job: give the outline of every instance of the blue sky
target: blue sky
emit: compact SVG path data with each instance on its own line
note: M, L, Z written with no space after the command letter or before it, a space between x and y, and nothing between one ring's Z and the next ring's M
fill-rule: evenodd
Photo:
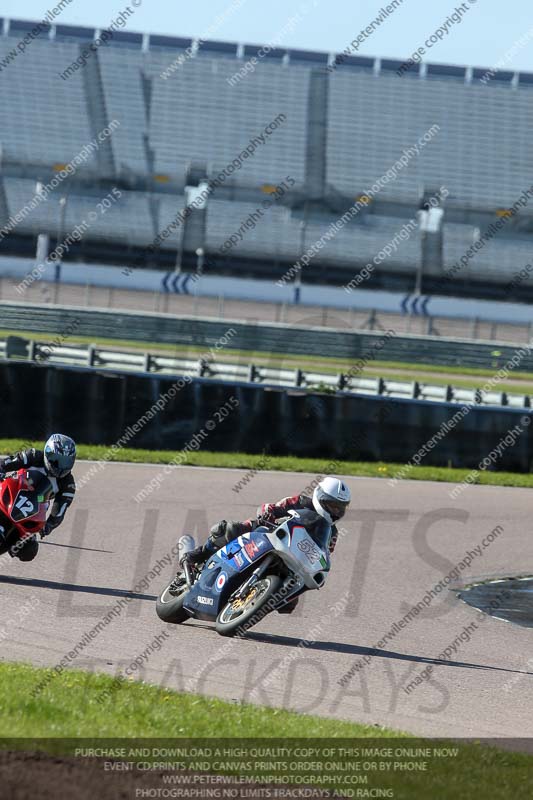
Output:
M195 0L191 2L160 0L135 0L141 3L128 21L127 30L183 36L201 37L212 28L211 38L233 41L263 44L275 39L295 14L300 12L301 20L281 39L282 46L340 52L379 14L388 0L251 0ZM487 66L497 63L533 25L530 2L526 0L464 0L464 6L469 7L461 23L453 25L424 59L435 62ZM402 0L401 4L359 48L359 54L404 59L422 45L461 3L448 0ZM62 23L106 27L129 2L133 10L132 0L90 0L72 0L59 17ZM34 0L1 0L0 13L6 17L40 20L53 5L55 0L48 0L48 4ZM509 69L520 69L533 72L533 37L525 47L521 47L509 62ZM232 3L240 3L238 10L230 11ZM215 20L222 15L226 16L219 25Z

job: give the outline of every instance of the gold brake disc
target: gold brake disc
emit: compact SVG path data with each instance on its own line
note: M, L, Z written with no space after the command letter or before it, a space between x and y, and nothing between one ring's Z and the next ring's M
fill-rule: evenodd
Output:
M232 610L238 610L249 602L256 592L256 587L253 587L244 599L238 598L231 603Z

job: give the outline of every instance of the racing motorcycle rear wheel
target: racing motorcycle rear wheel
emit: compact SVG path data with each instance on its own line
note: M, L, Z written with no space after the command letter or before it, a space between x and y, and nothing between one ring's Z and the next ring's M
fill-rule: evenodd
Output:
M172 591L173 584L175 583L175 579L170 584L165 587L157 599L156 604L156 612L159 618L164 621L171 624L179 624L190 618L188 612L183 609L183 604L186 598L188 591L188 586L184 583L182 587Z
M238 632L243 632L259 622L276 604L271 604L265 610L265 605L280 589L283 583L279 576L270 574L262 577L251 587L245 596L234 598L228 602L220 612L215 623L216 629L219 634L225 636L232 636Z

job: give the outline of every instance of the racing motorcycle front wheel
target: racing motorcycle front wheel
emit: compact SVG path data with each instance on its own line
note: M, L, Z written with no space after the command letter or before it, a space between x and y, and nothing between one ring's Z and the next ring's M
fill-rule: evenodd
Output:
M179 585L175 578L170 584L165 587L157 599L156 604L156 612L159 618L164 621L171 624L179 624L190 618L188 612L184 610L183 605L188 592L188 587L185 581Z
M234 594L220 612L215 622L216 630L222 636L233 636L238 632L244 632L257 623L275 607L276 603L268 603L279 591L283 583L282 579L276 575L263 575L254 585L249 588L244 596Z

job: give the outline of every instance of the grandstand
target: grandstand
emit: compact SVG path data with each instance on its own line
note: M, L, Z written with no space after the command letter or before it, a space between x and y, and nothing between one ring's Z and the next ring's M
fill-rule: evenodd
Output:
M2 253L28 256L35 252L35 235L48 232L53 244L89 214L111 185L121 189L122 200L96 219L67 257L133 266L174 267L179 252L184 270L194 266L198 247L207 252L206 269L222 274L279 277L358 200L362 208L306 267L302 280L343 285L369 262L443 185L448 190L439 227L401 241L395 252L377 265L365 286L413 290L417 273L426 291L517 299L507 288L513 274L528 262L533 229L529 198L512 218L508 212L530 186L529 133L533 126L533 75L500 71L483 83L484 69L424 64L398 76L399 61L347 56L332 69L337 54L274 49L243 78L235 77L259 47L214 41L198 43L185 39L120 32L85 56L99 30L57 24L20 54L15 45L33 23L4 19L0 43L0 86L1 124L0 228L32 201L38 181L46 185L69 165L91 140L99 144L46 199L22 218L1 240ZM288 175L295 184L227 254L220 252L225 241ZM154 251L149 246L183 209L196 187L227 172L208 198ZM507 224L462 268L442 280L493 221L504 218ZM406 151L410 153L408 163L370 191ZM529 278L520 284L520 298L533 297L533 284ZM253 140L261 142L247 159L239 156ZM110 136L98 138L113 120L119 123Z

